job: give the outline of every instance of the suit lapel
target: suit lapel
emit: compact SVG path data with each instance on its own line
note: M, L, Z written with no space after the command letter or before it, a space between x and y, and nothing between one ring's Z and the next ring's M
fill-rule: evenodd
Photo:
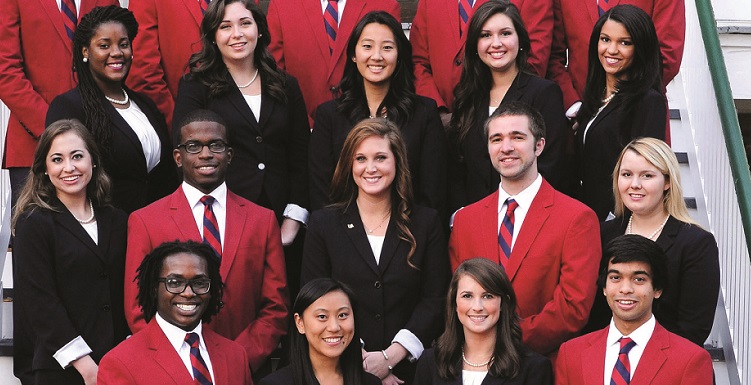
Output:
M656 242L666 253L671 249L680 230L683 224L675 218L671 216L666 223L664 228L661 233Z
M259 123L259 130L263 133L265 133L266 124L273 112L276 106L276 102L275 99L263 92L261 96L262 99L260 112Z
M109 259L108 261L110 241L113 229L112 223L113 219L113 216L110 209L99 208L96 212L96 216L98 236L98 244L97 246L100 252L101 257L109 264Z
M607 340L608 328L593 333L589 342L590 346L583 350L581 364L581 373L585 383L581 385L602 385L604 381L605 372L596 368L604 368L605 354Z
M233 86L228 93L228 98L237 111L239 111L241 116L243 117L246 122L248 127L252 128L256 132L260 134L261 132L259 125L259 119L253 113L239 89ZM231 77L230 73L227 70L226 77L229 84L234 84L234 81ZM263 109L263 103L262 104L262 111ZM263 101L263 95L261 100Z
M356 24L360 20L365 4L365 0L347 0L345 8L343 12L340 12L340 22L334 49L333 53L330 57L327 78L330 77L333 71L340 59L345 54L347 42ZM320 3L316 2L319 6L319 10L318 14L321 16ZM350 60L348 57L343 60ZM320 25L324 25L322 21ZM328 37L324 42L328 41ZM327 48L325 52L329 52Z
M340 217L340 225L345 233L357 250L359 255L375 274L380 275L380 271L367 238L356 204L354 202ZM384 248L386 247L385 240L384 242Z
M230 268L235 258L244 229L246 222L247 210L244 209L245 203L240 201L234 194L228 191L227 193L226 212L225 235L224 239L222 239L223 245L222 259L220 267L220 272L222 277L226 278Z
M501 104L504 104L520 100L524 94L524 90L530 78L522 72L519 72L504 96Z
M517 239L514 244L510 258L507 264L506 270L510 280L513 282L514 277L519 268L541 230L549 215L549 209L553 204L553 189L544 179L542 184L529 209L526 215Z
M179 229L182 239L190 239L200 242L202 239L200 232L195 224L196 222L191 209L181 185L171 196L170 209L170 215L173 221L175 228Z
M322 8L320 1L298 0L297 2L299 6L305 9L305 13L311 27L310 30L313 31L313 35L309 41L314 41L316 42L321 53L321 58L327 58L331 56L331 60L334 56L330 54L328 44L328 37L326 34L324 25ZM333 70L333 65L329 65L329 72ZM349 1L345 8L346 10L349 6ZM341 21L339 30L341 32ZM348 36L343 39L347 40ZM337 41L339 36L337 35ZM330 76L330 72L327 76Z
M446 20L442 23L446 23L449 27L449 34L453 40L456 48L455 57L461 58L466 39L466 34L460 35L459 31L460 27L459 21L458 0L438 0L446 3L441 9L454 10L445 13L444 17ZM440 22L438 19L436 22Z
M107 262L101 250L82 226L63 204L58 201L52 204L62 211L55 213L55 221L61 225L72 234L105 264ZM102 231L99 228L98 226L98 231Z
M119 131L127 138L127 141L133 148L138 155L130 159L136 163L133 167L137 167L137 169L144 170L145 173L147 169L146 160L142 145L137 135L120 114L106 99L102 98L100 102L110 117L110 119L115 127Z
M656 324L652 335L646 346L635 371L630 385L649 385L655 377L664 364L667 358L663 350L669 349L670 347L667 331L660 325Z
M183 5L188 9L193 18L196 23L196 25L200 27L203 17L200 7L197 0L182 0Z
M382 275L385 272L388 266L394 258L401 242L398 235L398 230L396 224L396 217L392 216L390 219L388 227L386 232L378 265L379 270Z
M56 2L51 0L39 0L40 6L46 12L59 36L62 40L67 50L72 53L72 42L66 33L60 9L58 7ZM80 8L83 9L83 3ZM65 63L68 65L71 63ZM84 4L85 0L82 1Z
M193 379L191 375L176 351L170 343L166 336L154 319L146 325L148 326L141 332L148 332L149 341L148 342L153 361L158 365L163 368L165 373L173 378L175 384L193 384Z
M608 103L608 104L595 118L590 127L590 129L594 127L600 123L604 118L616 109L616 108L619 104L619 102L615 100L611 101L613 102Z
M203 328L203 335L207 348L213 371L214 379L214 384L230 384L231 382L229 376L229 369L227 365L228 359L225 351L221 348L217 342L217 335L207 328Z
M597 2L597 0L586 0L584 2L592 23L591 22L592 27L596 23L600 16L599 17L599 12ZM610 1L614 1L616 0L612 0Z
M481 239L488 241L483 243L483 248L484 256L494 261L495 262L500 264L500 252L498 242L498 200L499 192L497 190L485 200L485 207L482 211L480 221L481 225L479 230L481 233Z

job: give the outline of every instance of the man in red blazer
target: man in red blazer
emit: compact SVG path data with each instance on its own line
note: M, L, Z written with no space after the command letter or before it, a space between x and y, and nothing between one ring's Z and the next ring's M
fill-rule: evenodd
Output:
M598 0L553 0L555 25L553 33L553 41L548 64L547 77L559 84L564 96L564 105L570 118L575 117L585 88L588 69L588 51L589 41L594 25L600 16L598 9ZM610 7L621 4L631 4L639 7L651 16L658 36L663 63L663 84L667 85L677 74L680 68L683 53L685 30L685 6L683 0L609 0Z
M342 78L346 56L346 45L352 31L361 18L370 11L383 10L400 20L400 8L396 0L347 0L338 2L339 22L333 52L330 53L328 39L324 25L324 9L320 0L270 0L267 17L271 38L269 49L280 67L298 79L312 127L315 111L318 106L334 97L333 92Z
M638 235L622 235L609 242L603 254L608 260L607 266L602 267L598 281L613 313L613 318L610 326L564 343L561 347L556 365L556 385L601 385L607 380L617 379L615 383L629 383L633 385L665 384L676 385L711 385L713 381L712 362L707 351L686 339L667 331L656 321L652 312L653 302L658 300L667 284L668 274L667 258L660 246L648 239Z
M460 22L457 0L420 0L410 32L410 41L412 42L416 90L418 94L434 99L442 110L451 111L454 99L453 90L460 79L468 26L460 33ZM547 69L553 31L553 11L552 0L511 0L519 9L531 40L531 50L528 62L533 72L544 78ZM489 0L474 0L473 10L477 8Z
M543 150L545 142L544 122L538 112L524 102L514 102L499 107L490 117L485 127L488 139L488 149L493 166L502 176L499 190L485 198L456 212L449 248L452 269L456 269L462 261L477 257L485 258L503 265L518 298L518 309L524 341L531 349L554 358L560 344L576 335L586 323L596 289L597 268L601 257L599 225L594 212L581 203L553 189L537 172L537 158ZM506 214L510 205L512 213Z
M217 234L221 258L221 275L225 285L223 296L224 307L215 320L207 326L223 336L234 340L246 348L251 369L257 371L277 346L286 329L289 304L284 261L280 232L274 213L234 194L226 189L225 174L232 157L232 149L228 146L226 127L219 116L208 110L196 110L186 116L181 124L180 143L174 153L175 162L183 171L184 182L174 193L131 214L128 225L128 244L126 256L125 289L125 314L129 325L134 334L145 327L144 316L136 301L137 287L134 281L136 270L144 256L165 241L210 239L209 234ZM209 206L215 218L216 229L206 230ZM216 200L206 208L200 199L208 195Z
M138 277L139 303L144 310L144 316L149 322L143 330L120 344L105 355L100 362L97 378L99 385L203 384L208 382L200 381L204 378L215 384L240 385L252 384L246 352L240 344L223 337L206 327L220 308L222 296L219 260L211 247L205 244L190 241L164 243L147 255L140 264ZM202 358L204 365L192 360ZM192 341L198 346L191 346Z
M0 99L11 111L7 132L2 167L10 169L11 187L15 198L22 187L29 169L38 138L45 129L44 121L49 105L53 98L75 87L72 71L72 40L66 31L65 20L60 3L53 0L2 0L0 4L0 74ZM96 6L118 5L117 0L80 0L75 11L78 20Z

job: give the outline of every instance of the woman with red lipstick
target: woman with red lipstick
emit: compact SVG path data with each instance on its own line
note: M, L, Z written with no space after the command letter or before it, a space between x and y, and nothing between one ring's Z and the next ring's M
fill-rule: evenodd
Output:
M414 385L460 384L467 385L493 385L497 384L516 385L553 385L553 372L551 362L545 357L531 351L523 345L520 325L516 310L516 297L510 282L501 266L483 258L474 258L463 262L455 271L449 287L447 300L446 327L433 348L425 351L418 364Z
M499 105L519 101L529 104L542 114L546 126L545 149L537 161L540 172L552 186L560 190L563 180L563 162L566 123L563 107L562 93L554 82L540 78L528 72L527 59L530 54L530 39L517 7L506 0L487 2L476 9L468 27L462 71L459 83L454 90L455 98L449 131L449 209L453 211L485 197L499 188L500 176L491 164L487 149L487 135L483 133L484 122Z
M13 217L14 240L13 251L15 292L14 301L14 325L15 359L32 361L32 374L35 384L45 385L74 384L95 384L99 359L129 334L123 311L124 261L126 248L127 214L109 205L110 181L101 165L101 158L92 134L78 120L62 120L49 125L40 138L27 181L20 195ZM33 357L18 357L30 351Z
M363 119L378 117L388 119L397 125L407 146L408 165L412 176L412 187L416 203L445 212L446 196L446 139L436 104L432 99L416 95L414 81L411 46L398 21L385 11L374 11L365 15L355 27L347 43L347 59L336 99L318 106L311 139L309 162L311 181L311 205L316 210L332 202L330 194L333 174L346 137L354 125Z
M639 138L626 145L615 166L613 185L616 219L603 223L601 230L602 244L606 245L611 239L624 234L639 234L654 241L663 248L668 258L669 279L658 305L653 311L660 324L670 331L703 346L712 328L719 290L720 275L717 245L713 235L699 226L689 215L683 197L678 163L670 147L662 141L654 138ZM592 310L587 330L592 331L605 327L609 321L611 312L603 296L598 295ZM603 256L603 263L607 263L610 256Z
M589 41L589 70L581 108L577 115L577 133L578 172L581 183L580 200L594 210L600 220L604 221L614 209L612 182L612 172L621 151L628 142L637 137L650 137L664 139L666 123L666 100L661 90L661 58L655 28L649 16L641 9L632 5L619 5L612 8L597 21Z
M133 59L133 41L136 37L138 24L131 12L118 6L96 7L84 16L76 27L73 39L73 66L78 82L77 87L55 98L51 103L46 118L47 125L60 119L78 119L91 131L102 153L103 161L101 165L112 178L112 205L127 212L132 212L174 191L178 184L176 169L172 160L172 148L164 118L150 99L127 88L124 84Z
M312 214L303 254L302 282L322 277L329 277L347 284L361 300L355 324L363 343L363 363L365 370L379 377L384 385L394 385L411 380L414 372L414 362L439 334L442 326L441 312L449 274L447 244L437 210L413 204L410 176L405 145L395 124L382 118L363 120L352 129L346 139L332 180L332 198L335 203Z
M318 278L309 282L300 289L292 309L294 323L290 329L290 365L269 375L261 381L260 385L379 385L379 379L363 370L359 333L355 327L355 311L357 307L354 294L348 287L339 282L329 278Z

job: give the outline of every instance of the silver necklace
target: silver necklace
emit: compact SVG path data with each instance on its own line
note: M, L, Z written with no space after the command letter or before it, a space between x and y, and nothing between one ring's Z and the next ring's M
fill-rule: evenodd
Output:
M616 88L610 96L609 96L601 100L604 105L607 105L617 94L619 90L617 89ZM606 88L606 92L607 94L607 90Z
M390 212L389 211L378 226L370 230L368 230L363 221L363 225L365 228L367 233L370 234L371 234L382 226L385 222L390 216Z
M648 237L647 238L654 241L658 233L663 229L666 224L666 223L670 217L670 215L668 215L659 227ZM627 225L626 234L633 234L632 229L632 222L633 216L632 214L630 218Z
M112 103L120 105L126 105L129 101L129 97L127 93L124 89L121 89L124 95L124 100L119 100L112 98L109 97L105 95L105 98Z
M90 217L84 220L79 219L74 215L71 213L78 222L82 224L88 224L93 222L95 218L95 212L94 214L93 204L91 200L89 200L89 206L91 213Z
M246 84L242 85L236 84L237 87L241 89L247 88L248 87L255 81L257 77L259 72L258 68L257 68L254 75L250 81Z
M469 366L474 367L482 367L487 366L494 360L494 356L492 354L491 356L486 362L482 363L474 363L467 360L465 356L464 350L462 347L462 358L463 362Z

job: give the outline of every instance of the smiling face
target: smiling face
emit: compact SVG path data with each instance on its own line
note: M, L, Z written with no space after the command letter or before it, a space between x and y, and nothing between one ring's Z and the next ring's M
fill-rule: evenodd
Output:
M396 40L391 30L386 25L375 23L370 23L364 27L355 47L355 56L353 60L356 64L359 72L363 78L366 86L371 85L384 85L388 86L396 67L398 56Z
M82 138L72 131L68 131L59 135L52 140L51 145L46 157L46 172L51 182L55 188L57 197L64 203L81 198L86 198L86 188L92 177L93 165L91 156Z
M133 57L131 43L124 25L118 22L111 21L101 24L95 31L87 47L82 48L83 57L88 60L88 66L99 88L105 90L113 88L119 90L122 86L123 80L129 71Z
M501 310L501 299L500 297L485 290L475 279L468 275L463 275L458 281L457 286L456 307L457 315L460 322L463 326L465 336L469 334L473 334L494 339L496 336L496 325L499 321Z
M323 295L304 310L302 315L295 313L294 318L298 332L305 335L309 345L309 354L312 362L321 362L331 360L338 360L353 339L355 327L352 306L349 299L345 293L339 290L335 290Z
M229 146L224 152L218 153L211 152L208 146L204 146L198 154L191 154L186 151L184 145L173 151L174 159L178 167L182 168L184 181L207 195L224 182L227 168L232 158L232 150ZM216 141L227 143L226 129L217 122L199 121L191 123L181 128L181 136L182 144L192 142L203 145L207 145Z
M524 188L533 182L538 175L537 164L537 158L543 151L545 141L543 137L536 141L529 127L529 117L521 115L508 115L494 118L488 125L488 150L493 166L501 175L503 186L505 191L513 194L517 188Z
M670 183L666 181L665 175L643 157L633 150L627 150L622 159L618 174L618 188L621 200L628 209L636 215L645 216L661 212L668 212L663 204L665 193L670 187Z
M358 194L364 194L373 197L379 197L390 196L390 190L396 174L396 164L395 157L391 149L389 139L377 136L371 136L362 141L355 151L352 168L352 175L355 183L358 187Z
M598 45L598 57L608 79L615 80L619 78L621 72L630 67L633 61L634 51L634 46L630 35L623 24L612 20L607 20L603 25L600 33Z
M190 285L186 285L185 290L179 294L174 294L167 291L164 283L160 282L157 287L157 311L162 318L171 324L189 332L198 325L211 297L210 293L195 295ZM179 253L166 257L163 261L160 278L181 278L187 280L200 278L209 279L208 268L206 260L197 255L188 253Z
M661 296L663 290L654 290L652 279L652 269L648 263L638 261L615 263L608 263L608 271L603 292L612 311L615 324L619 331L626 336L650 319L652 313L653 300Z
M516 60L519 50L519 38L511 18L501 13L497 13L489 18L482 27L477 44L477 51L480 58L492 71L496 71L503 72L516 67Z
M258 27L252 14L241 2L234 2L225 7L223 19L215 33L215 41L224 61L241 62L247 60L253 60L253 56L258 40Z

